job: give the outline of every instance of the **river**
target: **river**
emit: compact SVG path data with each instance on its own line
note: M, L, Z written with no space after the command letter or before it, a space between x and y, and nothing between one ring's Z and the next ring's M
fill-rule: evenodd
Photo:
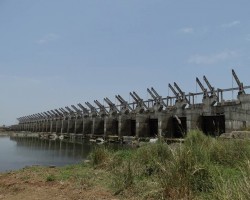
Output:
M4 171L14 170L22 168L26 166L36 165L49 166L62 166L81 162L82 161L87 158L91 149L91 145L83 141L56 140L41 139L34 137L18 137L0 136L0 172L6 172Z

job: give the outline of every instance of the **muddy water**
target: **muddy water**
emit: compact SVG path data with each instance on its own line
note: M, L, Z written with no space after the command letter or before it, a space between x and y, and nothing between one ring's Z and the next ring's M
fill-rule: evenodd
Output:
M86 159L91 149L90 144L82 141L56 140L51 140L35 138L19 137L0 136L0 172L22 168L26 166L34 165L51 166L49 165L58 166L62 166L70 164L78 163Z

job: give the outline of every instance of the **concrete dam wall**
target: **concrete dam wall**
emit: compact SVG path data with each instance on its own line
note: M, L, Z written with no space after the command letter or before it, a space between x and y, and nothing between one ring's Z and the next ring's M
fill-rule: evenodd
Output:
M250 94L245 93L250 87L242 85L233 69L232 74L238 86L237 88L221 89L214 89L208 81L205 76L203 78L207 85L208 89L204 87L197 77L196 82L200 87L202 92L185 94L175 82L173 87L170 83L169 86L175 96L168 96L164 98L158 94L154 88L148 88L147 91L152 98L147 100L142 100L136 92L129 93L134 100L131 104L126 101L118 94L116 97L120 104L116 105L107 98L103 98L107 105L101 104L98 100L94 100L95 106L85 101L86 107L79 103L77 106L65 107L18 118L19 123L10 127L16 131L26 131L44 133L55 133L58 135L77 134L89 137L116 137L120 139L126 136L132 136L137 138L163 136L167 138L182 138L190 129L200 129L205 133L210 135L217 136L223 133L235 130L241 130L250 127ZM224 101L223 96L224 92L238 90L237 100ZM203 95L201 103L195 103L195 97Z

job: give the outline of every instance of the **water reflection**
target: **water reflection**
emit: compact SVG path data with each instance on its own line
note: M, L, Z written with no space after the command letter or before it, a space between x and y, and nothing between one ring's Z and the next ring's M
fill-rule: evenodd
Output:
M11 137L10 139L16 142L17 149L26 150L29 152L34 151L52 152L56 156L65 157L82 158L86 158L89 152L91 147L89 143L82 141L58 140L60 139L56 140L43 139L32 137L34 138L24 137Z
M5 154L0 155L0 171L10 170L15 169L21 168L28 165L41 165L45 166L50 165L62 166L64 165L76 163L86 159L91 149L91 145L85 141L81 141L59 140L54 140L42 139L34 137L0 137L0 151Z

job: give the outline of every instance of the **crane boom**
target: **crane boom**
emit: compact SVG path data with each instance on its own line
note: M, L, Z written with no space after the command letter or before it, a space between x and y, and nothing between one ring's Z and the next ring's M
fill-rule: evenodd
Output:
M43 118L46 118L46 115L44 113L40 113L41 116L43 116Z
M89 113L88 109L83 106L82 104L78 103L77 105L82 109L83 113L87 114L88 113Z
M177 89L181 95L183 100L187 100L186 101L189 105L190 103L186 96L185 95L185 94L180 88L177 84L178 83L174 82L174 85Z
M157 98L161 98L161 97L152 86L151 88L152 92L156 95Z
M123 108L127 108L131 110L133 110L128 103L128 102L123 99L120 95L117 95L115 96L117 99L121 104Z
M52 112L54 116L57 116L57 112L56 114L53 110L51 110L51 114Z
M148 92L154 100L157 101L157 98L148 87L147 90Z
M94 102L100 109L101 110L107 112L106 108L104 107L105 106L101 104L98 100L94 100Z
M54 117L53 113L52 113L49 111L46 112L49 113L50 116L53 117Z
M79 115L81 112L81 111L73 105L70 106L75 110L75 113L76 111Z
M160 104L165 106L166 108L167 106L165 102L164 102L162 98L156 91L153 87L151 87L151 91L148 87L147 90L151 96L152 96L156 103L157 102Z
M106 97L105 99L104 97L104 101L109 105L110 109L112 109L118 112L119 112L119 111L115 104L113 102L112 103L110 99Z
M204 97L208 97L207 89L203 86L199 79L196 77L196 81L200 87L203 92L204 96Z
M116 99L122 104L124 104L125 100L124 102L123 99L118 96L120 95L115 95Z
M86 105L90 108L91 112L97 112L96 108L88 102L85 102Z
M116 98L122 103L127 103L120 95L116 95Z
M138 102L137 98L133 95L134 94L130 92L131 97L133 98L136 103L138 103Z
M168 85L169 87L176 97L178 100L180 98L179 95L172 86L171 84Z
M59 110L65 115L69 113L62 108L59 108Z
M214 90L214 86L213 88L207 79L206 76L203 76L203 78L207 85L210 91L213 92Z
M206 92L206 89L205 88L197 77L196 76L196 81L200 87L203 92Z
M243 87L243 83L241 82L240 81L234 70L232 68L232 74L239 88L239 93L244 94L245 94L244 88Z
M36 115L34 114L31 115L32 119L32 120L36 120Z
M63 115L62 113L57 110L59 109L55 109L56 113L60 116L64 116Z
M67 106L65 107L69 113L73 114L75 112Z
M179 95L180 93L183 98L184 93L177 84L178 83L174 82L174 86L175 86L179 93Z
M140 98L138 94L134 91L133 92L133 93L138 100L139 103L147 109L148 109L148 108L144 102L142 98Z
M47 116L45 117L50 118L50 114L49 116L46 112L42 112Z

